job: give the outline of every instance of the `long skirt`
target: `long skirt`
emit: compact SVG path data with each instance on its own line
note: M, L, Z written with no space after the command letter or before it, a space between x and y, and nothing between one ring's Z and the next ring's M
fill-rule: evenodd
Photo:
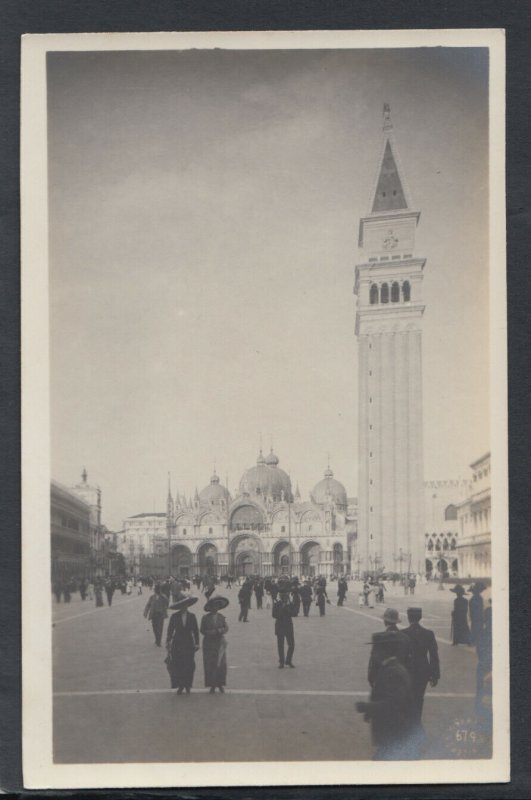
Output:
M205 636L203 639L203 658L206 687L216 687L225 686L226 682L227 669L226 652L226 641L224 635L220 636Z
M195 669L195 660L194 656L195 652L194 647L186 644L179 646L172 646L168 668L172 688L191 688L193 684L193 680Z

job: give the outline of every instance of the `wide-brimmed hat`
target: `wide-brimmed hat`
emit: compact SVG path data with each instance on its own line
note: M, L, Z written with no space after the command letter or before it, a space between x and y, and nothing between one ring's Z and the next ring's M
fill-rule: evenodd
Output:
M204 611L207 612L218 611L226 607L229 603L228 599L220 595L216 595L209 598L208 602L204 605Z
M487 586L482 581L478 581L470 587L469 591L472 593L481 593L486 590Z
M188 596L180 599L168 607L173 610L183 610L188 607L195 604L198 600L198 597Z
M411 607L407 608L407 614L412 616L416 616L419 618L423 617L422 616L422 608L418 607Z
M449 590L452 592L462 595L466 594L467 592L462 585L458 584L457 584L452 588Z
M384 621L396 624L400 621L400 617L399 613L396 609L392 608L387 608L384 613L382 618Z

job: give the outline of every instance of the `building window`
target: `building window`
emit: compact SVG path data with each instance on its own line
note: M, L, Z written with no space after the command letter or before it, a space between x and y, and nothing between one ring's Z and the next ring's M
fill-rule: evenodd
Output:
M209 528L209 535L212 535L213 531L213 529L211 528Z
M457 520L457 509L455 505L451 504L450 505L446 507L445 512L444 518L446 521L451 520Z
M391 290L391 301L394 302L399 302L399 297L400 293L399 286L398 282L394 282L392 285Z
M283 526L285 525L281 526L281 533L284 533L285 531L285 526Z
M409 281L404 281L402 288L403 298L404 302L410 302L411 290Z
M389 287L387 283L384 283L381 288L381 303L386 305L389 301Z
M373 283L370 288L370 303L371 305L376 304L378 304L378 289L377 285Z
M187 533L187 531L185 527L183 530L183 535L186 535Z
M311 532L312 530L312 525L310 525L312 524L308 525L308 531Z

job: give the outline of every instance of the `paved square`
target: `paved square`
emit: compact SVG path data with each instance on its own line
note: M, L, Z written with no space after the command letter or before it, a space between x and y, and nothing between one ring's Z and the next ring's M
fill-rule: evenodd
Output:
M450 611L454 596L448 590L438 591L435 585L419 587L415 598L404 596L398 588L387 596L385 604L372 609L357 607L358 585L352 582L345 607L336 607L336 584L327 586L333 605L327 605L325 618L320 618L314 603L308 618L295 617L295 669L278 670L272 610L251 608L248 624L238 622L237 588L219 590L231 599L224 613L228 623L228 677L225 695L211 695L204 689L202 653L198 651L192 695L177 696L169 687L169 677L164 664L165 649L155 647L151 626L142 613L150 592L144 589L144 595L115 595L112 607L95 608L92 601L81 602L77 594L69 605L54 604L53 654L54 660L54 760L58 763L166 762L336 760L362 760L371 759L370 727L355 710L355 701L368 698L367 667L372 632L384 629L381 617L385 606L398 607L406 626L405 609L413 603L424 608L424 625L435 631L439 644L442 677L436 688L427 691L423 717L427 738L422 758L453 758L466 755L455 741L455 722L473 714L476 656L473 648L450 645ZM204 603L202 596L192 610L200 622Z

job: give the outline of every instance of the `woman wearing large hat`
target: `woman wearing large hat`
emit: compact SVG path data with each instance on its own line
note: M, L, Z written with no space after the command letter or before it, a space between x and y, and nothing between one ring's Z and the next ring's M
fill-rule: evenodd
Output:
M470 644L470 630L468 624L468 600L463 596L467 593L462 585L457 584L449 590L457 595L454 601L454 605L452 613L452 645L465 644Z
M187 609L198 601L197 597L188 596L180 599L169 607L176 612L170 618L167 632L166 645L168 653L166 661L171 680L171 688L177 688L177 694L182 694L184 690L189 694L193 683L193 679L195 668L195 653L199 648L199 634L196 616Z
M226 642L224 634L228 633L228 627L225 617L219 612L229 604L229 600L224 597L217 595L210 598L204 607L205 613L201 621L200 630L203 635L203 657L205 680L205 686L210 688L210 693L214 694L217 687L222 694L226 683L227 664L226 659Z
M476 645L482 634L484 623L484 604L481 595L486 589L486 585L481 580L471 585L469 590L472 596L469 602L470 627L471 633L471 643Z

